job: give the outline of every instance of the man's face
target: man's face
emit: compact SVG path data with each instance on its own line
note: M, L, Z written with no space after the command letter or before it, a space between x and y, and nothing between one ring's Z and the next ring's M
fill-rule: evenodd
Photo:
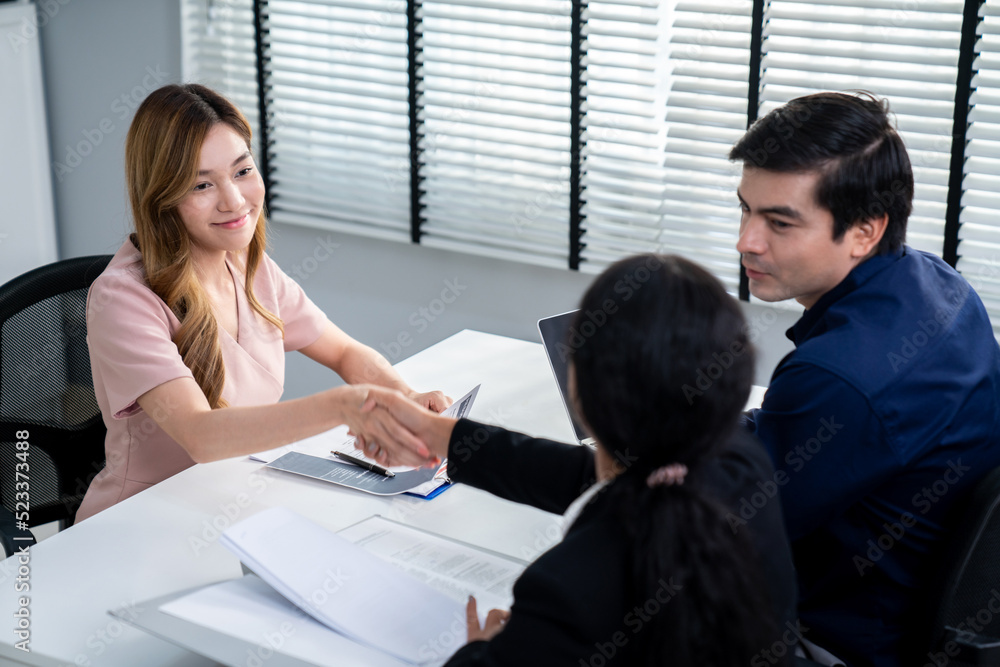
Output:
M749 281L749 291L762 301L773 302L793 298L807 309L812 307L821 296L841 282L856 265L863 261L871 248L864 240L861 226L850 227L841 239L833 240L833 217L832 212L816 203L814 195L820 176L819 172L781 173L745 165L737 193L742 211L738 247Z

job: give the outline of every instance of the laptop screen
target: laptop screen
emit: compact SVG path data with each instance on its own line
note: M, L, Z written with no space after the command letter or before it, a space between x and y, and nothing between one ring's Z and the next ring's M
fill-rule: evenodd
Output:
M546 354L560 391L563 402L573 426L578 441L588 445L592 440L583 427L574 416L568 389L568 367L570 347L568 340L569 331L578 311L574 310L569 312L538 320L538 328Z

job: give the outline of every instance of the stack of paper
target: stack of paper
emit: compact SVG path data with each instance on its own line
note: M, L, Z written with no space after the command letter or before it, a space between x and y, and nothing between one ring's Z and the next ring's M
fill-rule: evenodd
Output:
M360 643L374 647L406 661L416 663L447 657L436 652L433 640L465 614L461 604L372 556L362 548L284 508L272 508L232 527L223 534L222 543L235 553L245 565L290 602L329 627Z
M370 665L387 664L388 655L410 664L438 664L465 642L465 602L468 595L476 595L483 616L490 608L510 608L512 587L526 563L376 516L334 534L285 508L271 508L226 530L221 540L256 575L212 585L166 603L159 610L196 625L243 640L252 645L263 638L279 652L310 664L335 665L349 655L357 662ZM356 643L345 646L344 636ZM281 638L275 632L284 627Z

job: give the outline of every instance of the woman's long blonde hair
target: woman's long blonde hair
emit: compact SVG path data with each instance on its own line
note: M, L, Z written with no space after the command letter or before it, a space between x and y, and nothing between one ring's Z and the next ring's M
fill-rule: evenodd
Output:
M140 250L149 286L170 308L182 323L173 340L213 409L227 406L222 396L225 378L225 369L218 337L218 325L208 296L196 275L191 253L192 243L178 211L178 205L195 185L202 145L210 129L218 123L226 124L239 134L250 149L252 132L245 117L230 101L209 88L195 84L171 84L153 91L138 108L127 135L125 150L126 182L135 228L132 241ZM262 209L245 258L245 293L251 308L283 332L283 322L263 307L255 297L252 286L255 273L265 252L266 220Z

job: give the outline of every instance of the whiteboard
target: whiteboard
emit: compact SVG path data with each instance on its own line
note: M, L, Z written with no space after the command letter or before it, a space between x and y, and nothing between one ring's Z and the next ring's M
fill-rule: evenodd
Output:
M26 271L57 260L57 249L50 156L47 130L36 6L31 3L0 3L0 285Z

